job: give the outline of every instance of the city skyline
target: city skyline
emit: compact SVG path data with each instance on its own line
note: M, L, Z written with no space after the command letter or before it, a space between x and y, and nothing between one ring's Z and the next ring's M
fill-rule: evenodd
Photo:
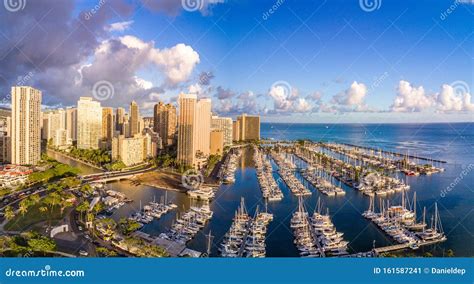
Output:
M323 123L368 122L446 122L471 121L474 110L471 95L472 81L470 59L473 51L468 47L473 42L472 25L468 19L474 7L470 1L439 1L432 3L421 1L407 5L395 5L395 1L383 1L379 7L365 7L355 0L343 5L342 1L262 1L249 7L249 2L223 1L202 1L203 5L195 11L176 2L113 1L96 4L72 1L55 5L47 2L42 6L35 1L18 12L1 11L2 21L16 21L31 17L37 20L36 26L19 26L15 33L19 36L29 27L32 31L59 26L57 33L41 38L27 37L19 49L15 49L16 37L10 29L1 32L10 40L1 42L0 46L5 55L0 61L6 68L0 72L0 88L4 106L8 103L8 88L12 85L30 85L43 91L45 107L70 106L81 96L92 96L111 107L125 107L134 99L143 114L152 114L155 101L177 104L178 93L192 93L215 100L212 111L217 115L235 117L240 113L260 114L263 122L319 122ZM42 45L31 53L33 41ZM51 16L59 13L66 15L59 20ZM146 29L152 23L158 30ZM47 10L51 14L43 18Z

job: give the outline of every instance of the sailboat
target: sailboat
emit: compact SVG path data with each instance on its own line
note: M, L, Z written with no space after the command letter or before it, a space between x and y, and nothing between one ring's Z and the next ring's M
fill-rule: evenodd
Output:
M426 229L424 228L422 232L417 235L424 241L444 241L447 239L443 231L438 211L437 203L435 203L435 212L434 216L432 216L431 220L431 224L430 228Z

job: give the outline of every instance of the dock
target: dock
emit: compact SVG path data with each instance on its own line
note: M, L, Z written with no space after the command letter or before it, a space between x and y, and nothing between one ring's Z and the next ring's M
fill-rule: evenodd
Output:
M386 150L378 149L371 148L371 147L356 145L348 143L340 143L340 144L352 147L365 149L368 150L379 151L386 154L389 154L400 157L408 157L414 159L422 160L431 162L440 163L447 163L447 161L439 160L437 159L427 158L415 155L405 154L400 153Z
M410 248L411 243L406 243L402 244L399 244L382 247L372 249L376 256L380 255L382 253L396 251L405 249ZM446 237L441 239L429 241L421 241L416 243L419 247L424 246L431 245L442 242L446 240Z

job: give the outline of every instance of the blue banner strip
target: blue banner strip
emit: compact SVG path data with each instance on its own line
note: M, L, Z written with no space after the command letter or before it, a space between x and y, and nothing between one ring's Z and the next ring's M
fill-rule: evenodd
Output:
M474 258L388 258L366 259L333 258L319 259L286 258L242 259L202 258L198 259L170 258L161 259L129 258L0 258L0 265L1 271L0 284L19 283L126 283L385 283L431 283L473 283L473 274Z

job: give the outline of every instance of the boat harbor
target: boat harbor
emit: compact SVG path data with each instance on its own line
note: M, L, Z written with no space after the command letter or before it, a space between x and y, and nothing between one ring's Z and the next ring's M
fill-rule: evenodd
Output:
M213 213L210 209L209 204L205 204L201 206L191 206L190 209L183 214L176 220L169 231L169 232L160 234L160 238L162 238L180 243L185 244L194 238L194 237L207 223L212 217Z
M223 164L220 168L219 171L218 176L223 183L227 184L231 184L235 182L235 172L238 166L238 162L242 154L242 149L240 148L232 148L226 156Z
M273 175L273 169L269 159L255 146L254 149L254 154L253 156L258 179L260 188L262 192L263 197L269 201L279 201L283 199L283 194L276 181Z
M155 219L157 220L172 210L177 208L177 205L173 203L167 201L167 198L165 194L165 198L161 198L161 202L152 201L147 204L138 212L132 214L128 219L138 222L142 226L151 222Z
M282 153L272 152L271 156L277 165L278 167L278 172L281 178L287 185L295 196L307 196L312 194L310 190L302 184L300 180L296 178L295 174L296 166L293 160L293 155L286 153Z
M225 235L219 250L221 257L265 257L266 253L265 246L266 234L268 225L273 219L273 215L266 212L259 212L259 209L257 208L253 218L248 215L244 200L242 197L241 203L236 212L229 230Z

